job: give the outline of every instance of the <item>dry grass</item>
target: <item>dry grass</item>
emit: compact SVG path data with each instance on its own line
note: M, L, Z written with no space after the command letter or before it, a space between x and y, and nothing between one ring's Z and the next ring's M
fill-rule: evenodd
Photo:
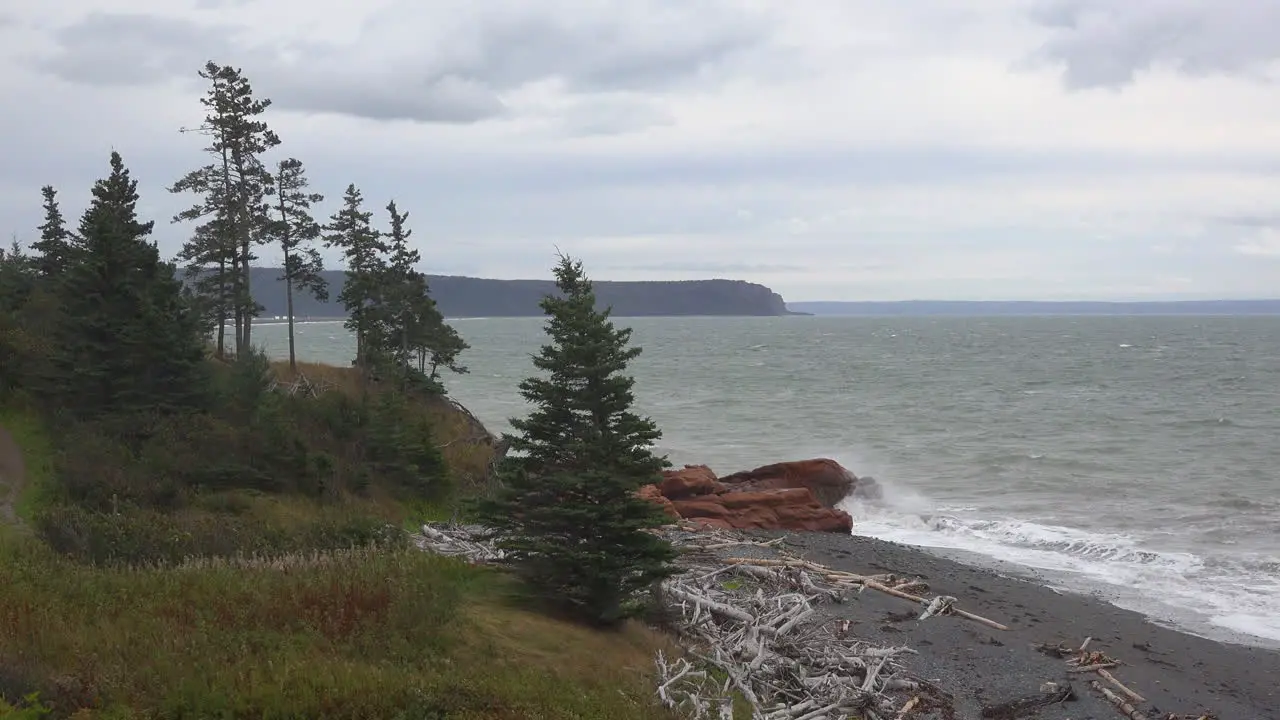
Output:
M0 648L0 693L12 701L34 690L63 717L79 711L79 718L472 718L477 719L556 718L647 719L668 717L654 704L652 656L666 642L656 634L635 625L613 633L598 632L512 607L505 580L493 573L421 552L349 551L264 564L229 561L198 562L181 568L96 568L70 563L31 543L7 543L0 552Z

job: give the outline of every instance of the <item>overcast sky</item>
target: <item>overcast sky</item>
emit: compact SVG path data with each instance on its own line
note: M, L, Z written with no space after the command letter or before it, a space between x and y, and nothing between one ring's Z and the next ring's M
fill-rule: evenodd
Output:
M392 197L407 210L428 272L507 278L548 276L556 246L582 258L595 279L741 278L768 284L789 300L1280 297L1280 0L536 0L115 0L42 3L0 2L0 229L29 242L40 219L40 185L59 187L67 215L77 217L114 147L134 172L163 250L175 252L191 229L167 220L185 202L164 189L184 172L205 162L202 137L177 132L202 120L200 67L209 59L242 67L259 95L275 101L267 120L284 141L273 157L299 157L327 199L319 214L327 217L346 184L355 182L378 213Z

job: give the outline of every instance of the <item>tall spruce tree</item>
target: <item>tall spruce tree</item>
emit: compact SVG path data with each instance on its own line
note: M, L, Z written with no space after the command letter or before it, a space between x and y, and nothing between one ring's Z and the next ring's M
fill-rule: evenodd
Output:
M338 298L350 316L343 325L355 334L357 344L355 365L368 375L385 359L386 341L379 312L382 304L382 280L385 276L385 264L383 256L387 249L379 232L371 226L372 212L363 210L363 196L353 183L344 192L343 205L324 227L326 246L341 248L346 266L345 281Z
M562 255L555 272L559 296L548 296L540 303L548 318L545 328L550 341L532 361L546 376L528 378L519 385L522 396L534 406L528 417L511 420L517 434L509 436L511 450L520 453L505 460L499 470L500 487L493 498L477 504L478 515L490 526L528 584L550 602L565 603L585 619L610 627L640 611L637 593L670 573L674 552L667 542L642 530L664 523L660 508L634 494L641 486L658 481L666 460L653 454L652 446L662 435L653 422L632 412L634 379L624 373L641 348L629 347L631 329L614 327L608 310L597 310L595 292L580 263Z
M205 150L214 161L187 174L169 189L175 193L188 192L203 196L197 204L174 217L174 222L208 219L184 249L179 258L190 263L189 271L198 276L214 274L218 281L199 285L207 291L203 306L231 311L235 325L236 354L246 352L251 345L252 321L262 309L252 298L250 279L254 245L265 240L263 227L267 221L264 198L270 173L260 156L281 143L279 137L259 118L271 104L270 99L255 99L249 82L239 69L208 62L198 75L211 84L201 103L206 109L206 118L197 130L213 139ZM225 326L225 314L219 319L218 342L221 353Z
M33 263L15 239L8 251L0 247L0 398L24 384L29 366L28 346L31 339L25 331L22 315L36 281Z
M56 333L60 351L53 361L57 382L51 386L64 390L66 404L85 415L167 412L197 407L204 399L204 345L196 319L183 298L181 282L174 277L174 267L161 261L156 246L148 240L154 222L140 222L137 216L137 181L132 179L118 152L111 152L111 174L94 185L91 204L81 219L76 253L58 289L63 309Z
M32 244L32 248L37 254L35 260L37 270L42 277L50 278L62 275L68 267L72 250L72 233L68 230L56 196L57 192L52 186L47 185L41 188L45 218L44 223L37 228L41 231L40 239Z
M390 217L390 229L384 236L387 249L382 316L389 325L389 349L405 379L415 371L438 393L445 390L439 378L439 368L445 368L457 373L467 373L467 368L458 362L458 356L470 346L446 321L431 295L427 276L415 268L421 259L420 253L408 243L413 231L406 226L408 212L400 213L393 200L386 208Z
M381 281L382 291L382 319L387 325L388 352L402 378L407 379L407 372L412 369L410 339L426 289L425 282L419 282L415 265L420 261L420 254L407 243L413 231L406 226L408 212L400 213L393 199L386 208L389 215L390 230L383 236L387 254Z
M284 275L280 278L285 281L290 368L296 371L294 291L301 290L323 302L329 300L328 284L321 274L324 268L322 259L314 243L322 236L322 229L310 213L311 205L324 201L323 194L308 192L309 182L301 161L290 158L280 162L268 192L272 197L272 221L267 228L269 238L278 243L283 255Z

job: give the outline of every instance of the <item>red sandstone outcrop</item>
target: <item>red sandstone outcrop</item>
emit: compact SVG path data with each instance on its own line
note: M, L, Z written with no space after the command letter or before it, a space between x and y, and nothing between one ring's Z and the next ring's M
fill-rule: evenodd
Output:
M709 467L698 465L664 472L662 483L643 487L639 495L662 505L668 515L691 520L708 527L727 529L776 529L810 531L851 532L852 526L850 515L833 507L852 490L857 478L837 463L827 459L816 459L770 465L718 479Z
M827 507L834 507L852 491L857 480L853 474L833 460L823 458L773 464L746 471L732 474L719 479L720 482L737 490L758 490L804 488L811 490L818 501Z
M665 513L674 518L680 518L679 514L675 508L671 500L664 496L661 492L658 485L644 485L636 494L641 498L655 502L662 506Z
M664 471L662 480L658 487L662 496L671 500L679 499L722 492L726 489L717 480L715 473L708 467L704 465L687 465L683 469Z

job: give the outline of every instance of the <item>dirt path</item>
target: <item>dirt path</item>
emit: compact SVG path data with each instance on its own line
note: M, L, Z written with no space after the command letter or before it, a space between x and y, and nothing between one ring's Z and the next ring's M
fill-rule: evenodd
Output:
M18 520L15 507L25 478L25 467L21 450L12 436L5 428L0 427L0 523L16 524Z

